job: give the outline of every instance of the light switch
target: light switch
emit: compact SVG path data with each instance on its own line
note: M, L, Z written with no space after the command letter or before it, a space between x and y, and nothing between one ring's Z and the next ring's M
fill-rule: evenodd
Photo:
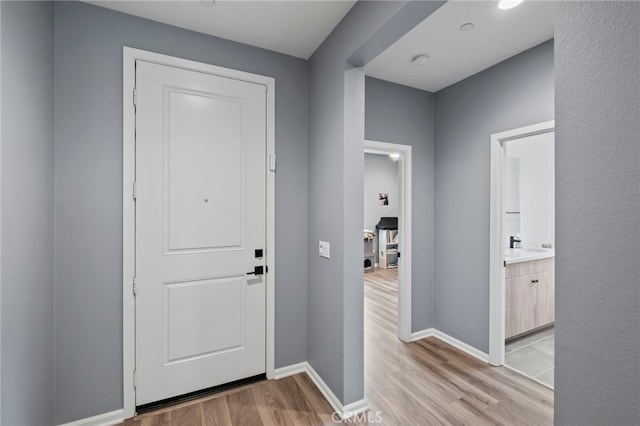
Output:
M322 241L319 241L319 256L327 258L330 258L330 243Z

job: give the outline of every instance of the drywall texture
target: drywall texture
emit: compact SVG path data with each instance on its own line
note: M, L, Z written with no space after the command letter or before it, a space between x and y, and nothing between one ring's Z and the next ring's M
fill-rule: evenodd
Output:
M556 261L556 281L555 422L559 425L640 425L640 190L640 2L558 2L556 12Z
M1 310L2 365L1 372L2 417L0 423L4 425L45 425L53 423L54 350L53 261L53 228L54 124L53 37L54 27L53 4L40 2L1 2L2 104L2 126L1 203L2 207Z
M433 327L433 236L434 162L434 132L435 96L431 93L373 78L367 77L365 84L365 135L367 139L412 146L412 228L412 331L415 332Z
M434 320L436 328L484 352L489 352L489 269L490 135L495 133L554 119L553 41L548 41L436 93L435 136L435 158L434 245L435 249Z
M307 62L299 59L138 18L79 2L57 2L55 6L56 28L55 54L56 126L56 205L56 388L57 424L122 408L122 47L127 46L273 77L276 81L276 153L278 160L276 179L276 368L306 360L307 200Z
M440 6L443 2L427 2L382 1L378 2L358 2L322 44L310 59L309 90L309 151L308 162L309 176L308 339L308 360L339 399L346 405L364 398L363 322L362 213L363 175L364 103L365 77L361 65L386 48ZM318 240L331 242L331 259L320 258L317 254Z

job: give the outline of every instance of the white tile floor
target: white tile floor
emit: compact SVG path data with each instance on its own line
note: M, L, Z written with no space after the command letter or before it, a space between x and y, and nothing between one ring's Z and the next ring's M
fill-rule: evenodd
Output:
M554 328L551 327L514 340L507 343L505 349L506 355L505 360L505 364L554 388Z

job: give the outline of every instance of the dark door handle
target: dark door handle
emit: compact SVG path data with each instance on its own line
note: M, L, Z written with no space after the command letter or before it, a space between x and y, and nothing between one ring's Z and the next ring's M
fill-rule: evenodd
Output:
M255 266L254 269L254 271L246 273L248 274L246 275L263 275L264 273L264 267L262 266Z

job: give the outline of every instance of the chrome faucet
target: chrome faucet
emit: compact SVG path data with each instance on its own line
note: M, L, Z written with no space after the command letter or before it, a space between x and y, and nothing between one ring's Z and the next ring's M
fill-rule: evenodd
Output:
M518 237L510 236L510 249L516 248L516 244L518 244L522 242Z

